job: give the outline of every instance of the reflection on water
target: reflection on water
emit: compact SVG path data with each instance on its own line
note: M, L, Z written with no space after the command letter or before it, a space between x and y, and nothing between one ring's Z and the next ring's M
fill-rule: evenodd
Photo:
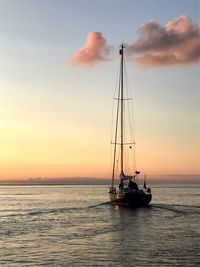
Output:
M0 233L1 237L0 242L1 251L0 264L7 267L14 266L134 266L199 266L200 258L200 199L199 188L153 188L154 197L152 203L149 207L132 209L109 204L106 187L89 186L85 187L79 186L68 186L44 187L0 187Z

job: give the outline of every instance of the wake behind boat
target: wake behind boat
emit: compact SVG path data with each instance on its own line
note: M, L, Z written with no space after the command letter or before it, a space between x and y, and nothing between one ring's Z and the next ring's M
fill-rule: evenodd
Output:
M125 67L124 58L124 46L122 43L119 53L121 58L120 63L120 67L119 84L117 96L115 99L117 100L116 116L114 138L114 142L111 143L114 145L112 178L111 185L109 191L110 201L114 204L133 207L147 206L150 202L152 198L151 189L146 187L146 179L145 177L143 188L139 188L138 179L139 171L127 168L126 164L129 160L126 151L126 146L130 151L135 144L134 140L129 141L125 140L127 136L126 130L125 123L127 123L125 116L125 111L126 107L125 103L131 99L125 95L124 88L124 65ZM116 174L118 167L118 162L120 162L119 185L115 187ZM129 124L129 130L133 129ZM124 174L128 172L130 174ZM118 151L118 146L119 148L119 154Z

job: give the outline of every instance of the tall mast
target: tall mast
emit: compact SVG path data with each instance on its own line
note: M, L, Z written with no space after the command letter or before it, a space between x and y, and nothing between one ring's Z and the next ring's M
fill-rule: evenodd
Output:
M121 56L121 69L120 67L121 79L120 83L121 87L120 90L121 94L120 98L121 102L121 143L121 171L120 175L122 178L124 174L123 169L124 171L124 160L123 162L124 156L123 146L124 144L124 116L123 112L124 106L124 100L123 83L123 69L124 61L124 57L123 53L124 45L122 44L119 52Z
M124 136L123 138L124 130L124 126L123 128L124 120L124 116L123 111L124 105L124 101L123 82L123 72L124 62L123 53L124 45L122 44L120 49L119 52L120 56L121 54L120 70L119 83L119 87L117 99L118 100L117 107L116 126L115 130L114 149L113 169L112 172L112 188L114 185L115 168L116 156L116 152L117 140L118 130L119 114L119 110L121 114L120 115L121 119L120 124L120 152L121 156L120 161L121 164L120 169L120 178L122 179L124 175L123 168L124 170L123 161L123 156Z

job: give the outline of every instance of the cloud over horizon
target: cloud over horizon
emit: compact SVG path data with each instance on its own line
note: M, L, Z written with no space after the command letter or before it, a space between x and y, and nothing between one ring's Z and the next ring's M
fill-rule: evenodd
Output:
M139 37L134 43L128 44L126 49L129 60L132 60L142 67L155 67L173 65L187 65L199 62L200 56L200 26L194 23L186 16L180 16L162 26L157 23L153 21L150 21L141 25L139 28Z
M167 66L182 66L191 65L200 62L200 24L191 21L190 17L184 16L180 16L168 22L164 26L160 25L154 21L150 21L140 25L138 32L139 36L137 40L126 44L126 49L125 51L127 60L136 64L143 68ZM107 60L111 56L112 48L108 46L106 40L100 32L90 32L87 37L84 47L77 51L72 58L70 62L72 64L81 64L87 66L92 66L101 61Z
M108 46L107 45L106 40L100 32L89 32L85 43L83 47L74 54L70 61L71 64L79 64L84 65L88 67L90 67L94 65L100 61L107 60L109 60L109 56L111 52L112 48Z

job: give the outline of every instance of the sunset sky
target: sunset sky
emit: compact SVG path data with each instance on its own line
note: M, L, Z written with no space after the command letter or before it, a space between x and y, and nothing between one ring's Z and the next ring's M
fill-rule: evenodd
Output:
M0 179L14 179L34 177L111 177L111 128L112 102L119 65L118 47L123 42L127 44L127 62L128 80L134 96L137 168L148 175L187 174L200 174L200 9L200 0L123 0L28 0L0 0L0 152Z

